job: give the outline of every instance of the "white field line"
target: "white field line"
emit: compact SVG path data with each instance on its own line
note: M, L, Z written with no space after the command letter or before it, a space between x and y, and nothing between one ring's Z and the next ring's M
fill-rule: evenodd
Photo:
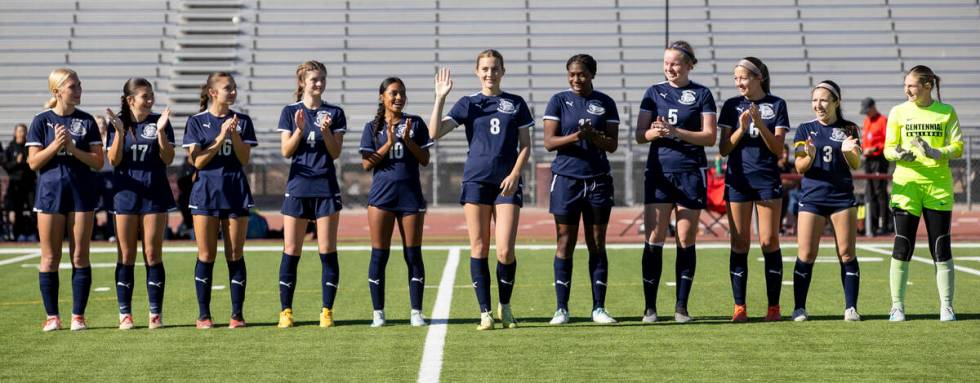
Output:
M817 257L815 260L815 263L839 263L838 257L837 259L836 256L825 256L821 257ZM859 262L883 262L883 259L879 257L861 257ZM797 258L798 257L785 256L781 258L783 263L795 263ZM763 262L765 258L761 257L757 257L757 261Z
M439 382L440 378L445 340L448 327L448 321L456 274L461 251L459 247L449 249L447 260L441 278L436 300L430 318L430 323L423 351L418 378L417 382Z
M35 253L31 254L27 254L7 259L0 260L0 266L17 263L35 258L40 257L40 253ZM22 250L17 253L21 253L24 251Z
M858 245L857 248L881 254L891 256L892 252L888 250L884 250L879 248L868 245ZM978 276L980 276L980 270L975 269L959 265L954 265L954 269L958 271ZM930 259L918 256L913 256L912 259L913 260L931 265L934 265L934 262ZM954 257L954 263L957 258Z

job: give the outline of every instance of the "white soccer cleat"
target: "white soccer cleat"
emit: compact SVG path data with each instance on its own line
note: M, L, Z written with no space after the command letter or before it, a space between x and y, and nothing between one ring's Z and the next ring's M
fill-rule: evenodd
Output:
M569 322L569 314L567 310L563 309L557 309L554 314L549 324L553 325L557 325L566 324Z
M132 314L119 314L119 330L129 330L134 327Z
M618 322L612 317L609 314L604 308L600 307L595 309L592 313L592 318L593 322L601 324L613 324Z
M46 320L42 328L43 332L49 332L51 331L60 330L61 326L61 321L59 316L54 315L52 316L47 316Z
M843 319L846 321L860 321L860 316L857 312L855 307L850 307L845 310L844 313Z
M86 324L84 316L80 315L74 315L73 313L69 330L74 331L79 331L87 329L87 324Z
M956 317L952 306L943 306L940 311L940 321L944 322L955 321Z
M688 323L693 321L693 319L688 313L686 308L680 308L675 311L674 318L675 322L680 323Z
M893 306L890 310L889 315L889 321L894 322L898 322L905 321L906 319L903 307L897 307Z
M498 318L502 324L502 328L508 328L512 329L517 327L517 322L513 315L510 304L498 304Z
M426 326L427 324L422 314L421 310L412 309L410 315L410 322L411 326L415 327L419 327Z
M482 312L480 315L480 323L477 328L478 331L493 330L494 328L494 320L491 312Z
M372 328L376 328L380 327L385 326L386 322L385 315L383 310L373 310L373 319L371 325Z
M800 322L807 321L808 319L808 314L806 310L802 308L799 308L794 310L791 316L793 320L793 321Z
M149 314L148 327L150 329L158 329L162 327L163 327L162 316L161 314L151 314L153 313Z
M654 323L658 321L658 316L655 310L651 309L647 309L644 313L643 317L642 318L642 323Z

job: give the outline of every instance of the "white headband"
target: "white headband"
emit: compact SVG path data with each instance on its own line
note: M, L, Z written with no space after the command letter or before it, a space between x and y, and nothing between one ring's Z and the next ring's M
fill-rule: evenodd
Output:
M814 91L817 88L821 88L825 89L829 91L839 100L841 99L839 92L831 85L825 82L821 82L814 87Z
M763 73L755 64L748 60L743 59L738 62L737 67L739 66L743 67L748 70L754 74L758 77L764 79Z

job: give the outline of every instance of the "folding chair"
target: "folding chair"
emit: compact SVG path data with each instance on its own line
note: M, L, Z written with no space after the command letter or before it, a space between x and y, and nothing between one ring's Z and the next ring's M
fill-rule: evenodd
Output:
M705 213L701 215L701 224L703 231L719 237L725 234L729 231L726 214L727 214L727 209L724 197L725 184L724 179L724 174L717 174L714 167L708 169L707 174L707 197Z

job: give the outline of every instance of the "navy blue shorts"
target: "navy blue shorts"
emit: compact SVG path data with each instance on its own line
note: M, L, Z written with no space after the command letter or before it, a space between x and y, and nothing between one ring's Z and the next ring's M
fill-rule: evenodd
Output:
M512 204L523 207L523 182L521 178L518 183L515 193L509 197L501 195L499 185L476 182L463 182L461 189L460 204L472 203L485 205Z
M610 175L602 175L586 179L578 179L557 174L553 174L552 181L550 185L550 195L549 212L554 215L579 216L585 209L613 207L614 202L614 189L613 180Z
M67 177L53 180L45 180L39 179L36 189L34 211L52 214L66 214L72 212L87 212L94 211L98 205L101 195L101 188L93 182L86 183L74 182Z
M223 219L249 217L249 209L192 209L191 212L192 215L197 215L208 216Z
M423 213L426 211L427 204L422 193L421 185L418 179L406 180L400 182L386 181L378 182L376 177L368 194L368 205L402 216Z
M281 211L283 215L310 220L315 220L319 218L330 216L338 212L342 209L342 205L340 196L328 197L294 197L286 195L283 201Z
M655 204L660 203L675 204L688 209L705 209L707 197L705 169L686 171L687 172L657 172L645 171L644 190L645 204Z
M726 178L725 191L724 197L726 201L735 202L749 202L779 199L783 197L783 190L781 182L776 183L762 187L755 187L747 182L730 182Z
M807 212L827 218L840 211L852 208L857 206L856 200L845 204L815 204L802 201L798 204L800 212Z
M176 210L176 206L170 186L166 178L144 181L138 180L126 175L117 175L114 180L114 190L115 194L112 199L113 213L126 215L131 214L145 214L164 213Z

